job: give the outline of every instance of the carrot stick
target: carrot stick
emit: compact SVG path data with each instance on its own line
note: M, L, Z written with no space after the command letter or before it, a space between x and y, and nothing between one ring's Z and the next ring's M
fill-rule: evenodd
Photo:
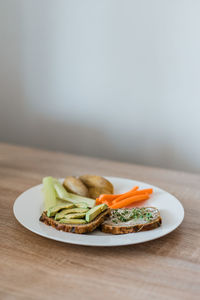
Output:
M97 205L105 203L106 204L110 207L112 204L112 202L108 202L107 200L100 201L100 199L98 198L96 198L96 205Z
M96 205L102 204L101 203L99 199L100 198L96 198Z
M148 194L144 194L142 195L138 195L134 196L121 200L121 201L114 204L110 206L110 208L115 209L122 208L127 206L133 203L134 202L143 201L141 200L146 200L150 197L149 196Z
M114 202L118 202L129 197L131 197L138 188L137 186L135 187L131 190L130 191L123 194L122 194L114 200Z
M137 195L138 195L146 193L151 194L153 193L153 189L151 188L147 188L149 189L145 189L137 191L136 191L132 194Z
M103 201L105 200L109 202L111 202L117 198L123 195L126 195L125 199L126 198L130 195L128 194L131 193L137 190L139 188L136 186L129 191L125 193L121 194L101 194L99 197L99 201Z
M154 191L151 189L145 189L137 191L130 192L130 193L129 197L134 196L139 195L150 194ZM128 198L128 197L120 196L121 197L116 197L118 198L114 199L113 204L119 202L124 199Z
M102 194L99 196L99 200L102 201L104 200L111 201L118 197L120 195L106 194Z
M112 204L112 202L109 202L105 200L102 201L98 204L103 204L103 203L108 205L110 207Z

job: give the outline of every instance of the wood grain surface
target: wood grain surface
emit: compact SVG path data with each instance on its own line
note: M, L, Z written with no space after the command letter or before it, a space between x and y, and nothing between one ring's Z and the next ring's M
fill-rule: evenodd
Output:
M78 156L4 144L0 144L0 239L1 243L0 252L0 299L133 299L157 299L161 300L170 299L199 299L200 289L200 175L141 166ZM79 175L85 173L92 173L102 175L124 177L144 181L164 189L176 196L181 202L185 209L185 219L179 228L167 236L147 243L129 246L108 248L88 247L66 244L47 239L30 232L19 224L14 217L12 209L16 197L25 190L40 183L43 176L50 175L57 177L64 177L68 175Z

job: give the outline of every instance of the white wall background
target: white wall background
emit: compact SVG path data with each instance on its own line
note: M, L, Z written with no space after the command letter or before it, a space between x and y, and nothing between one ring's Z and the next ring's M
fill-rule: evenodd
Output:
M196 172L200 172L200 0L195 0L41 0L0 0L0 139L4 141L66 151L81 154Z

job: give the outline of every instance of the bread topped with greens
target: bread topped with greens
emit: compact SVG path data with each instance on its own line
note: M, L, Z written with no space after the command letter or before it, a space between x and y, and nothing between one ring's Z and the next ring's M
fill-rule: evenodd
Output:
M158 209L153 207L144 207L140 208L136 207L137 208L127 209L115 209L111 210L111 214L110 217L101 224L101 231L106 232L104 233L119 234L123 234L136 232L150 230L160 227L162 222Z

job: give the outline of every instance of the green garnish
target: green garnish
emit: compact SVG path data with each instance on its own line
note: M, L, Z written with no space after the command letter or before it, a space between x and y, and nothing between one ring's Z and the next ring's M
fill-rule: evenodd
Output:
M127 209L123 210L119 209L117 211L117 209L112 211L113 221L114 223L123 222L127 222L132 220L133 219L142 219L145 221L149 221L154 218L153 217L152 213L147 209L145 208L135 208L131 209Z
M112 221L117 224L119 222L115 219Z

